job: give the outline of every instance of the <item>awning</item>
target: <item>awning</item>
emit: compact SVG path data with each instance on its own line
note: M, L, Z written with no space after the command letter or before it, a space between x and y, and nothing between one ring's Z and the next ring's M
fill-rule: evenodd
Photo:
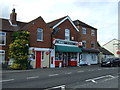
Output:
M65 46L60 46L56 45L55 47L55 51L64 52L82 52L81 48L77 47L73 47Z

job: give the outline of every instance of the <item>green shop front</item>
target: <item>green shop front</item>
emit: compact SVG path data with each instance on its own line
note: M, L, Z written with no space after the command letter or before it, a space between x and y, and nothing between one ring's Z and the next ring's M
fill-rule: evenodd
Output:
M55 47L54 45L55 53L55 67L59 67L61 64L62 67L71 66L78 66L79 64L79 57L81 53L82 52L80 47L78 46L80 46L79 42L74 41L70 41L58 39L56 39L55 42Z

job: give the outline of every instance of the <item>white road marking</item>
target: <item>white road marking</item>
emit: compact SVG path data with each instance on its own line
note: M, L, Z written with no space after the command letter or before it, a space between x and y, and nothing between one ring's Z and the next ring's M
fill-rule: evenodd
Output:
M10 79L6 80L1 80L0 82L4 82L13 81L15 79Z
M72 74L72 72L67 72L69 73L64 73L67 74Z
M46 90L51 90L55 89L56 90L57 88L61 88L61 90L65 90L65 85L60 85L62 86L51 87L53 88L43 89Z
M50 76L56 76L60 74L50 74L52 75L47 75Z
M25 79L28 79L39 78L39 76L36 76L32 77L28 77Z
M111 75L108 75L104 76L98 77L91 79L85 80L86 82L91 81L95 83L98 83L94 80L96 80L108 77L114 78L115 77Z
M90 71L95 71L93 70L87 70Z
M97 70L101 70L103 69L99 69Z
M83 71L77 71L80 73L85 72Z

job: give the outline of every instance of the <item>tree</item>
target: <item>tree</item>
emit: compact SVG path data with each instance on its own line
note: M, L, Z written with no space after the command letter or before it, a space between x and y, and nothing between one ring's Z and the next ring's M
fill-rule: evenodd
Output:
M17 31L19 32L14 32L12 35L12 39L10 44L9 47L9 59L13 59L13 62L11 66L10 67L10 68L15 69L26 69L27 68L28 58L29 43L29 32L25 31Z

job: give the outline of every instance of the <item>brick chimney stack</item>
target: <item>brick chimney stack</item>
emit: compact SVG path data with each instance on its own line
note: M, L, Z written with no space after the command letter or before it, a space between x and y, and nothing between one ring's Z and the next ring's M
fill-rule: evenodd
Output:
M17 14L15 12L15 8L13 8L12 13L10 15L10 20L12 24L12 25L16 25L17 24L16 20Z

